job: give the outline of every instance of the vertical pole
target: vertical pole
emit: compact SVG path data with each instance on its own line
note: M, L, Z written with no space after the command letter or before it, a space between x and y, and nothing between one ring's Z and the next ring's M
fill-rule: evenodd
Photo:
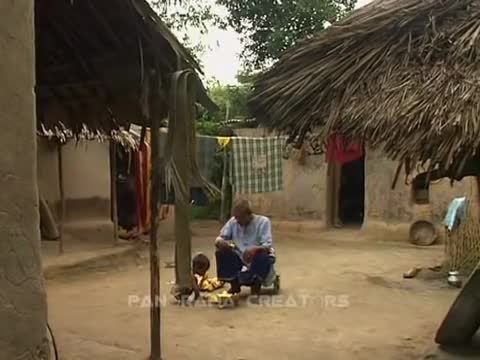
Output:
M191 82L189 83L188 74L184 73L174 80L175 102L175 106L172 111L175 127L172 137L172 149L173 159L178 177L182 180L183 184L182 188L175 193L175 217L174 221L175 237L175 249L176 295L180 298L190 292L192 288L191 251L191 211L190 194L192 175L192 162L195 158L195 134L193 121L194 115L194 102L193 87Z
M226 221L226 216L227 218L226 211L227 213L226 206L226 197L227 187L228 165L228 155L227 146L225 146L223 150L223 173L222 177L221 194L221 209L220 220L222 223Z
M45 283L42 276L41 259L41 244L39 226L39 195L37 185L37 149L35 95L35 31L34 23L35 13L35 2L31 0L17 0L13 1L0 1L0 13L2 17L0 24L1 61L0 76L3 85L0 97L0 126L2 130L0 136L0 220L1 239L0 252L0 303L0 359L12 359L48 357L50 350L46 340L47 330L47 307Z
M117 145L114 140L110 140L110 176L111 198L111 212L113 224L113 245L118 247L118 238L119 240L118 231L118 212L117 189Z
M150 92L150 105L151 129L151 158L152 178L150 204L151 209L150 246L151 306L150 318L151 320L151 360L161 360L161 323L160 294L160 278L158 244L157 234L158 228L158 221L160 181L159 140L160 118L158 106L159 106L159 83L158 74L154 73L152 77Z
M58 155L58 177L59 181L60 203L59 229L60 234L59 243L59 254L64 254L64 226L66 210L66 204L64 188L63 165L62 145L60 142L57 147Z

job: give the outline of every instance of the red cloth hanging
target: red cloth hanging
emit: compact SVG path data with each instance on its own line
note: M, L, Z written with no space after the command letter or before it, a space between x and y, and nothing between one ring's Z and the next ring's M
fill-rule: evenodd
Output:
M360 159L364 156L364 148L362 142L351 142L346 144L343 138L339 135L335 134L330 137L327 148L327 161L336 163L343 164Z

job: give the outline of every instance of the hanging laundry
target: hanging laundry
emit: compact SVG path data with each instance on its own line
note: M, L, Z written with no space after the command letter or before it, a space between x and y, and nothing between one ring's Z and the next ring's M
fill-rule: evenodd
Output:
M135 163L136 185L137 221L138 231L140 233L144 233L149 230L150 198L149 192L150 184L150 146L145 143L140 145L139 149L135 154Z
M210 181L212 180L213 172L214 167L213 167L215 156L217 152L217 141L216 137L209 136L205 136L197 135L196 140L196 153L197 165L200 173L205 180ZM198 183L198 181L194 181L191 187L199 187L201 184Z
M459 197L461 198L456 198L450 203L445 217L443 221L443 225L449 230L447 231L452 231L460 224L461 220L465 217L466 213L466 197Z
M343 164L360 159L364 156L364 148L362 143L358 142L352 142L348 143L339 135L335 134L330 137L327 148L327 161L336 163Z
M235 192L244 194L251 193L261 193L278 191L283 189L283 152L286 141L286 138L282 137L254 138L232 138L232 156L231 177Z
M220 150L222 150L230 143L231 139L231 137L217 137L217 142L220 148Z

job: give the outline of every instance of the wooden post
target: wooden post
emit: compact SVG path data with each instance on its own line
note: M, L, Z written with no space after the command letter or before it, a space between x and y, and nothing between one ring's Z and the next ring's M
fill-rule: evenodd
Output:
M118 232L118 212L117 189L117 145L114 140L110 140L110 176L111 198L111 211L113 226L113 245L118 246L119 239Z
M222 177L221 194L221 209L220 220L222 223L226 221L226 216L227 218L226 211L227 213L226 206L226 194L227 190L228 162L228 155L227 146L225 146L223 150L223 173Z
M150 314L151 324L151 360L161 360L161 321L160 296L160 276L158 244L157 234L158 228L159 214L160 172L159 135L160 126L159 101L159 81L158 74L154 73L151 79L150 96L149 102L151 121L151 164L152 178L150 204L151 209L150 232L150 272L151 282L150 286L151 294L151 310Z
M59 228L60 237L59 238L59 254L64 254L64 226L66 209L66 205L64 188L63 167L62 145L59 141L57 148L58 154L58 175L59 183L60 201L60 205Z

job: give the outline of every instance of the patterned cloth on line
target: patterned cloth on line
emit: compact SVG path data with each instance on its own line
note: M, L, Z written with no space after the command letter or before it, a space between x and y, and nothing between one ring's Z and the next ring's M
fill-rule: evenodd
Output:
M248 138L242 136L237 138L232 138L232 158L231 177L235 192L244 194L253 193L262 193L278 191L283 189L283 173L282 169L283 153L286 142L286 137Z

